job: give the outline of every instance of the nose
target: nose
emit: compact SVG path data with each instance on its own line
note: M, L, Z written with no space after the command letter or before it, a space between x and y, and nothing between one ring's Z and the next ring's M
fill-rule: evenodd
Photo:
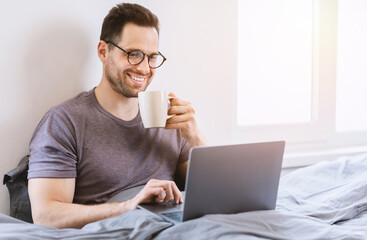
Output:
M145 74L148 74L150 71L150 69L148 61L148 57L146 55L143 60L140 64L136 65L136 67L137 69Z

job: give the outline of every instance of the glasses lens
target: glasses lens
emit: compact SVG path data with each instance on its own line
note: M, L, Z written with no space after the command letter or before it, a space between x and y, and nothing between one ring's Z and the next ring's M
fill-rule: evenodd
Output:
M149 57L149 66L152 68L156 68L160 66L163 62L164 60L163 56L162 56L159 54L154 54Z
M134 65L137 64L141 63L144 57L144 55L141 51L135 50L130 53L128 57L130 58L128 59L130 63Z

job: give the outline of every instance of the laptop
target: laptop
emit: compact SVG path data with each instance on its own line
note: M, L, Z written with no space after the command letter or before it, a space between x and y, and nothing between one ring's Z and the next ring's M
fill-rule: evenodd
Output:
M207 214L231 214L250 211L263 210L271 210L275 209L283 156L285 145L285 141L276 141L272 142L267 142L214 146L207 146L195 147L190 150L188 167L182 204L176 204L172 201L164 203L155 203L141 204L137 207L157 214L165 220L174 224L193 219L198 218Z

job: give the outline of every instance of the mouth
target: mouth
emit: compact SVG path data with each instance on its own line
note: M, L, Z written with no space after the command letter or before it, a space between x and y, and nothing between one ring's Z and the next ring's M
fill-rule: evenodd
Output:
M148 76L145 76L131 73L127 73L127 74L130 78L132 82L136 85L137 85L141 86L145 84L148 78Z

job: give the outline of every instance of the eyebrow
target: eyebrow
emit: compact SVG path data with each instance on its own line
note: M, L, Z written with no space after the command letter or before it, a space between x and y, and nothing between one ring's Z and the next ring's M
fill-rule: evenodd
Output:
M146 54L147 55L159 55L159 54L158 50L157 52L153 52L148 54L140 49L130 48L126 48L125 50L129 52L136 51L140 51Z

